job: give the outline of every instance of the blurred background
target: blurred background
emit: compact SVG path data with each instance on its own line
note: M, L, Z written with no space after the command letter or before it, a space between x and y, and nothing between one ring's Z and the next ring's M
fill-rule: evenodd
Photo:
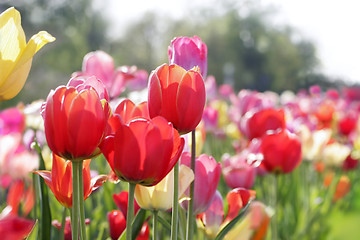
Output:
M359 39L351 25L356 24L355 13L356 8L347 0L342 1L342 6L322 0L317 1L251 0L192 0L176 1L156 0L152 1L138 0L129 1L103 0L30 0L25 1L13 0L0 2L0 11L14 5L21 13L23 27L28 39L40 30L46 30L58 39L43 49L35 56L29 78L24 88L18 96L12 100L3 103L4 106L16 105L20 100L26 103L46 97L50 90L68 81L72 72L81 70L82 59L86 53L100 49L112 55L117 66L128 65L135 65L150 72L158 66L167 62L167 47L174 36L190 36L197 35L208 45L208 75L214 75L218 83L229 83L237 90L245 88L262 91L271 90L279 93L285 90L297 91L317 83L323 88L340 88L345 85L354 85L360 77L359 69L355 67Z

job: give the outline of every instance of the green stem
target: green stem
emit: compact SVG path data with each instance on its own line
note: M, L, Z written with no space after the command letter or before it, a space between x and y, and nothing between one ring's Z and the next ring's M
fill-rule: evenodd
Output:
M173 199L172 218L172 222L171 227L172 225L171 234L171 240L175 240L177 239L178 231L178 212L179 186L179 162L177 162L174 167L174 190Z
M80 210L80 233L81 239L86 240L86 231L85 220L84 201L84 196L83 177L83 162L82 160L79 169L78 167L79 181L79 198L80 206L79 204Z
M129 187L128 202L127 216L126 225L126 240L132 240L132 224L134 216L134 196L135 188L136 184L132 183L129 183Z
M153 212L153 240L157 240L158 238L158 229L157 225L158 219L158 212L159 211L155 210Z
M64 206L63 211L61 223L61 228L59 234L59 240L64 240L64 234L66 217L66 212L67 208L65 207Z
M274 212L273 218L271 222L271 239L273 240L277 240L278 238L277 233L278 235L277 222L277 217L279 208L278 210L277 205L277 190L278 186L277 181L278 180L277 177L279 177L275 174L272 174L273 182L273 194L272 199L273 203L272 205L275 211Z
M79 172L78 168L82 165L82 162L77 162L73 161L72 164L73 185L73 202L71 219L72 233L72 239L78 239L79 233L79 209L80 205L79 200L79 193L80 189L79 188L79 176L78 172Z
M193 181L190 186L190 199L188 207L187 229L187 235L186 240L192 240L193 238L194 225L193 221L194 217L193 214L194 196L194 192L195 182L196 176L195 176ZM195 175L195 153L196 149L195 134L195 130L193 130L192 133L191 152L191 168Z

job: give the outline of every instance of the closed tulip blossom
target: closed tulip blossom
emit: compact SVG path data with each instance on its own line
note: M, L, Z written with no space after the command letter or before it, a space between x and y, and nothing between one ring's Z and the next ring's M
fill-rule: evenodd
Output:
M118 208L121 210L125 217L126 217L128 205L128 191L123 191L117 194L113 194L113 199ZM140 209L140 207L135 199L134 200L134 210L135 216Z
M112 57L108 54L102 51L95 51L89 53L85 55L82 65L82 72L77 72L73 73L72 77L85 76L95 76L103 82L109 92L111 98L119 96L125 89L125 80L119 70L115 70L114 61Z
M119 178L130 183L139 184L146 186L151 186L155 185L163 179L170 171L178 160L184 145L184 141L170 123L163 118L159 116L152 119L138 118L134 119L128 123L123 124L120 116L116 114L109 120L113 122L113 133L107 136L101 146L101 149L112 169Z
M198 224L201 229L204 230L205 234L210 238L215 238L220 229L220 227L223 222L224 218L223 199L219 191L217 189L214 197L209 208L204 212L198 215Z
M11 7L0 14L0 67L1 71L0 78L0 101L8 100L16 96L24 86L30 70L32 62L32 59L36 52L42 48L46 44L55 40L51 35L44 31L39 32L30 39L28 43L26 43L26 38L21 23L21 17L19 12L15 8Z
M152 72L149 78L148 91L148 98L149 114L151 118L158 116L162 116L172 123L177 130L182 134L187 133L195 129L201 120L205 104L205 87L203 79L198 71L192 70L187 71L183 68L177 65L170 65L164 64Z
M117 240L125 229L126 227L126 219L122 211L118 210L113 210L107 214L109 225L110 236L112 240ZM137 240L148 240L149 238L150 233L149 229L149 225L145 222L142 227L136 239Z
M259 138L263 136L268 130L274 130L281 129L285 128L285 115L282 109L278 110L271 108L264 109L257 111L250 111L245 114L241 121L241 126L240 128L242 131L250 140L254 138Z
M197 66L200 68L201 74L205 80L207 73L207 47L197 35L193 37L177 37L172 40L171 44L168 48L168 52L169 60L170 64L176 64L182 67L186 70L189 70Z
M159 210L166 211L172 207L172 200L174 189L174 171L172 170L164 179L154 186L148 187L137 185L135 189L135 197L141 208L152 210ZM190 184L194 180L194 175L191 169L184 165L181 165L179 171L179 196L181 197Z
M58 156L53 153L53 163L51 172L49 171L37 171L33 172L44 178L45 182L48 186L55 196L59 203L68 208L72 208L73 193L73 189L72 185L73 179L71 174L72 170L72 165L71 161L67 161ZM86 200L91 193L100 186L108 178L104 175L100 175L92 179L90 175L90 160L85 160L83 166L83 176L84 192L84 196L83 200Z
M102 82L94 77L85 78L79 77L70 80L67 86L61 86L56 89L51 91L47 98L46 102L43 107L42 114L44 121L46 138L50 149L57 155L73 161L79 161L93 157L100 153L99 145L105 136L107 129L107 123L110 113L110 109L107 102L108 98L107 92Z
M302 160L301 143L298 137L294 134L285 129L281 130L282 131L269 132L261 138L261 144L260 148L263 155L263 159L262 163L265 169L270 172L277 173L287 173L291 172L298 166L299 166Z
M138 117L149 118L148 107L148 106L147 102L143 102L137 105L135 105L132 101L128 99L124 99L116 108L114 112L114 114L119 114L119 115L124 123L128 123L129 122L133 119Z
M203 154L195 159L195 177L194 200L194 214L198 214L204 212L209 207L214 196L220 179L221 173L221 164L216 162L216 161L213 157ZM181 164L183 164L190 167L191 156L189 152L184 152L181 157ZM187 208L188 200L184 200L181 204L182 207ZM184 195L188 195L187 191Z
M256 168L248 163L248 156L253 154L247 148L239 154L231 157L229 154L224 154L222 158L223 164L223 174L226 184L231 188L236 188L240 187L247 188L251 188L254 183L256 175Z

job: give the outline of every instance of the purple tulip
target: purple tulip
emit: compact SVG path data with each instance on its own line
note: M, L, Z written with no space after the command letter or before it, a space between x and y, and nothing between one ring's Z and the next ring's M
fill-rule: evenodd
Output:
M176 64L182 67L187 71L197 66L200 68L201 75L205 80L207 73L207 48L206 44L202 42L200 38L196 36L192 37L193 38L187 37L179 37L175 38L171 41L171 45L168 48L169 64Z

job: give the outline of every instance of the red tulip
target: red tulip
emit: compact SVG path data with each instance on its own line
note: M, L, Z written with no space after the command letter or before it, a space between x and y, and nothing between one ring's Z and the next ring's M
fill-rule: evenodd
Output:
M355 158L352 157L350 153L347 158L345 160L342 165L342 169L345 171L353 170L356 169L359 163L359 160Z
M29 213L32 209L35 203L35 199L34 190L31 184L28 189L25 189L25 184L23 180L18 180L14 181L9 189L7 196L7 205L11 207L11 213L17 215L18 213L19 207L22 202L22 212L24 216L28 215Z
M149 87L148 104L150 117L161 116L165 117L168 121L172 122L175 128L181 133L187 133L195 129L201 120L205 104L205 88L203 79L198 71L192 70L187 71L178 65L168 65L164 64L151 73L149 80Z
M72 208L72 197L73 191L72 186L72 165L71 161L67 161L54 154L53 155L53 160L52 171L37 171L33 172L44 178L45 182L54 194L59 203L68 208ZM85 160L83 166L83 170L84 200L86 200L88 196L104 182L108 178L104 175L100 175L92 179L90 175L90 160Z
M33 228L35 221L22 218L16 215L8 214L8 215L0 217L0 233L1 239L21 240L26 238L30 233Z
M112 125L116 127L115 132L106 137L101 147L103 153L113 170L119 178L125 181L146 186L151 186L156 184L162 180L170 171L178 160L184 145L184 141L168 121L162 117L156 117L151 120L143 118L138 118L133 120L126 124L122 124L119 115L115 114L110 121L118 123Z
M119 114L123 122L126 123L130 122L133 119L138 117L149 118L148 107L148 106L147 102L143 102L137 105L136 105L130 100L129 99L125 99L116 107L115 114Z
M277 110L270 108L268 109L263 109L259 111L255 112L248 112L242 120L242 129L245 135L250 139L262 137L268 130L276 130L280 128L285 128L285 117L283 109Z
M216 162L216 161L213 157L203 154L195 159L195 177L194 200L194 213L197 214L201 213L207 210L210 205L213 198L215 194L218 184L220 180L221 172L221 164ZM184 152L181 157L181 163L189 167L190 167L191 157L190 153ZM183 207L187 208L188 201L186 200L181 203Z
M169 59L170 64L176 64L182 67L186 70L189 70L197 66L199 67L203 78L206 78L207 72L207 48L206 44L202 42L200 38L196 36L192 37L193 38L187 37L179 37L175 38L171 41L171 45L168 47L168 51Z
M80 78L74 78L69 81L68 86L60 86L55 91L51 91L43 108L42 114L44 119L46 139L51 150L57 155L73 161L77 161L91 158L100 153L98 146L103 139L106 131L108 117L110 109L106 100L108 99L106 90L101 81L93 77L85 79Z
M113 210L107 214L108 220L109 221L110 235L113 240L118 239L122 232L125 230L126 226L126 219L123 213L119 210Z
M125 230L126 226L126 219L122 212L119 210L112 210L112 211L108 213L109 228L110 232L111 239L116 240L117 240L124 230ZM136 239L137 240L145 240L149 239L149 233L150 235L149 228L147 222L145 222L142 227Z
M338 126L339 130L340 133L344 135L348 135L353 131L355 130L357 126L358 118L357 114L353 112L349 112L349 113L339 120Z
M127 213L128 203L128 191L123 191L118 194L113 194L113 199L118 208L121 210L125 217L126 217ZM140 209L140 207L134 198L134 215L135 213L135 216Z
M260 148L262 153L264 157L262 163L267 171L277 173L288 173L292 171L301 163L302 159L301 148L301 144L299 139L296 135L291 133L288 130L284 129L283 130L269 133L263 136Z

